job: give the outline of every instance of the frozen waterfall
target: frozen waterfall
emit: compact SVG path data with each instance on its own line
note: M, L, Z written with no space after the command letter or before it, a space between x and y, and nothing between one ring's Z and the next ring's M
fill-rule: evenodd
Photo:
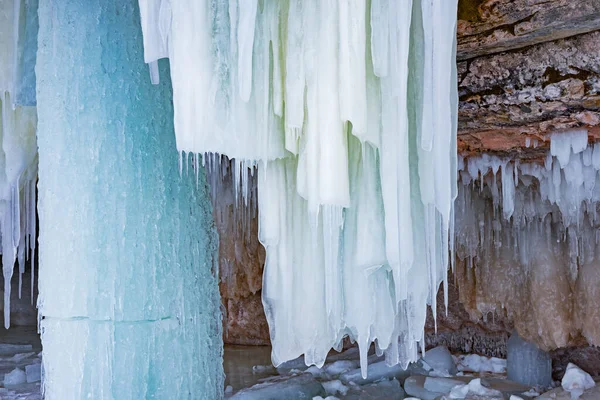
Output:
M156 60L169 57L173 86L174 120L177 148L185 165L190 152L212 163L223 155L234 159L242 195L247 196L246 168L258 168L259 237L267 252L263 284L263 301L271 333L274 365L304 354L306 363L322 365L330 348L339 348L345 335L360 343L363 373L366 373L366 352L373 341L391 365L415 360L422 340L428 303L435 313L435 299L440 283L446 281L457 174L456 146L457 106L455 43L457 1L389 0L206 0L189 1L139 0L144 38L144 53L153 83L160 81Z
M218 245L204 173L180 176L173 126L173 110L167 64L157 65L164 78L157 87L149 84L144 63L139 13L136 0L89 0L81 1L41 1L39 9L39 46L36 70L37 82L39 167L39 297L40 327L43 350L43 391L46 400L93 399L219 399L223 393L222 334L216 258Z

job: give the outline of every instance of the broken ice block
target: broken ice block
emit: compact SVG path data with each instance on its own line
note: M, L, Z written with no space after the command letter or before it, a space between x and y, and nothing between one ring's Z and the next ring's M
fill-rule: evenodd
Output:
M230 399L233 400L241 399L246 400L268 400L287 399L291 400L298 399L311 399L317 396L326 396L326 393L322 385L310 374L303 374L290 378L275 378L242 390L233 395Z
M8 373L4 375L4 386L14 386L22 384L26 382L26 373L22 370L19 368L15 368L15 369Z
M35 364L25 366L26 379L27 383L32 383L36 382L41 381L41 366L40 362Z
M456 375L458 371L456 365L452 356L448 349L444 346L439 346L434 348L427 351L423 357L423 361L427 363L433 370L433 374L429 375L444 376L449 376Z
M591 376L576 365L572 363L569 363L566 370L565 374L561 382L561 386L567 391L570 392L572 399L578 399L582 395L584 391L591 388L595 386L595 383Z
M507 373L508 379L524 384L523 385L548 387L552 382L552 365L550 355L542 350L534 344L524 341L515 330L507 342Z

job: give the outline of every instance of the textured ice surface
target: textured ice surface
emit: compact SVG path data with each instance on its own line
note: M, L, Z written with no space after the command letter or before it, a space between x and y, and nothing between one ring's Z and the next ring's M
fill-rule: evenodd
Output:
M552 360L549 353L545 352L533 343L527 342L520 337L516 332L513 333L507 342L507 375L509 379L523 384L532 386L549 387L552 382Z
M487 317L495 312L506 313L522 337L537 344L545 351L569 345L571 339L583 336L591 345L600 345L600 310L595 306L600 300L600 275L598 246L600 238L600 144L587 145L587 133L583 131L554 133L551 137L551 150L542 162L527 162L485 155L461 162L458 200L456 204L456 251L459 260L455 269L462 303L473 318Z
M0 2L0 237L4 286L4 324L7 329L10 324L10 311L11 281L16 260L19 265L19 297L21 296L22 278L25 268L26 260L34 260L36 244L35 183L37 176L36 116L35 102L35 77L34 73L37 33L37 1L14 0ZM32 272L31 291L31 302L33 302L33 274Z
M302 374L291 378L272 378L247 389L242 390L233 395L230 399L235 400L267 400L290 399L311 399L315 396L326 396L325 388L310 374Z
M146 60L153 72L155 59L168 56L172 75L177 149L185 154L223 153L242 168L258 166L259 237L267 252L262 294L273 346L273 361L275 366L304 354L306 364L322 365L330 348L339 348L344 335L357 340L363 353L362 370L366 374L366 352L373 341L386 352L387 364L407 363L418 358L418 342L422 342L427 303L435 309L435 296L448 268L448 242L456 190L456 119L457 99L454 48L457 1L273 0L196 0L192 1L140 0ZM220 157L206 154L209 163Z
M581 369L576 364L569 363L562 380L561 385L563 389L571 393L571 399L574 400L578 399L587 389L593 388L596 384L589 374Z
M4 386L13 386L20 385L26 382L27 380L25 371L19 368L15 368L15 369L8 373L4 375L4 381L3 379Z
M424 355L422 360L430 367L432 368L434 373L438 376L447 376L456 375L458 371L454 360L449 350L444 346L439 346L434 348L427 351Z
M39 178L40 258L40 305L45 399L136 399L145 398L178 399L190 398L220 399L223 389L221 324L215 261L217 245L204 173L180 175L173 126L173 113L168 69L163 64L161 85L152 87L143 64L142 41L137 2L133 0L42 2L40 8L39 50L36 70L39 122L38 138L41 173ZM197 167L186 158L184 167Z
M41 380L41 366L40 362L35 364L27 365L25 368L26 375L26 379L27 383L32 383L37 382Z
M456 357L457 361L457 367L459 371L476 372L506 373L507 361L496 357L488 357L475 354L469 354L467 355L460 355Z

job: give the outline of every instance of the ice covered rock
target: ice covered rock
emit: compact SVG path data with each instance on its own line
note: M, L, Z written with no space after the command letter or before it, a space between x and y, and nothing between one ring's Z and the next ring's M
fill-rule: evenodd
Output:
M345 372L356 369L360 363L356 360L338 360L330 364L326 364L324 368L327 374L331 376L337 376Z
M405 393L400 384L397 380L393 379L391 380L387 380L352 388L347 395L342 398L345 400L399 400L404 399Z
M459 385L465 384L465 382L469 382L469 380L473 378L467 377L456 377L456 379L452 378L442 377L426 377L423 385L424 389L425 389L431 392L445 393L449 393L453 388Z
M323 386L310 374L303 374L291 377L276 377L255 385L249 388L241 390L234 394L230 399L235 400L272 400L287 399L291 400L310 399L317 396L326 396L327 394Z
M322 385L328 395L335 395L339 394L344 395L348 392L349 388L343 384L340 380L331 380L333 381L328 381L322 382Z
M449 350L444 346L439 346L425 352L423 359L433 370L428 374L432 375L446 377L456 375L458 371L453 357Z
M32 383L36 382L41 381L41 366L40 362L35 364L27 365L25 368L26 375L26 379L27 383Z
M578 400L585 390L595 387L595 383L591 376L586 372L573 363L569 363L567 367L561 383L562 388L570 393L573 400Z
M27 377L25 371L19 368L15 368L15 369L8 373L4 375L4 386L14 386L23 384L27 382Z
M471 394L484 397L489 400L503 400L504 398L503 394L498 390L484 386L481 379L477 378L470 381L468 385L469 390L468 393Z
M495 357L488 357L475 354L469 354L467 355L460 355L457 357L457 368L459 371L474 372L481 372L504 373L506 372L507 360Z
M530 391L530 386L526 385L506 379L499 378L481 377L480 382L483 387L495 390L503 393L507 397L511 395L517 395L526 393Z
M406 369L399 364L390 367L384 360L379 362L369 364L367 368L367 378L362 377L361 369L359 368L345 372L340 375L340 380L345 383L353 382L362 385L384 379L390 379L394 378L402 382L411 374L410 367Z
M561 386L544 393L535 399L544 400L572 400L572 396L571 392L564 390ZM600 399L600 385L598 385L586 390L579 398L579 400L595 400Z
M524 341L515 330L507 342L507 375L508 379L528 386L534 386L549 387L552 382L552 362L550 354L540 349L536 344Z
M333 396L328 396L324 398L321 396L316 396L311 399L313 400L341 400L337 397Z
M438 377L429 377L421 375L414 375L407 378L404 382L404 389L407 394L424 400L433 400L450 392L454 387L467 384L474 378L470 377L459 377L459 376L450 378Z

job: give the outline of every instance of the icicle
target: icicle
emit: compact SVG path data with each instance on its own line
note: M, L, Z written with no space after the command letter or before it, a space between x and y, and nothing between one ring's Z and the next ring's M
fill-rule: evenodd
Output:
M435 298L441 282L447 287L448 246L452 239L456 174L457 91L455 58L456 0L437 2L417 0L293 0L287 1L225 0L214 3L208 0L173 2L165 13L157 0L140 2L146 60L151 63L167 46L173 84L177 149L204 155L214 201L219 201L222 172L231 173L234 214L246 222L255 201L250 177L257 166L259 237L267 252L263 284L263 301L271 332L275 365L304 353L306 364L322 364L329 350L338 347L345 334L358 341L363 357L360 364L366 374L366 351L374 340L390 364L414 361L423 342L423 331L428 303L435 313ZM218 165L217 154L227 156L232 162ZM295 321L292 315L306 315L308 323Z
M32 19L36 17L37 11L31 4L16 0L0 3L0 76L0 174L0 224L1 252L3 261L4 291L4 324L7 329L10 325L10 311L11 281L16 260L19 266L18 296L21 297L23 276L30 247L35 246L35 225L30 222L30 213L35 214L35 193L32 197L28 189L37 178L36 109L30 105L35 103L35 76L31 77L32 65L24 65L26 54L27 58L37 50L37 25L32 24ZM31 259L32 266L35 261Z

